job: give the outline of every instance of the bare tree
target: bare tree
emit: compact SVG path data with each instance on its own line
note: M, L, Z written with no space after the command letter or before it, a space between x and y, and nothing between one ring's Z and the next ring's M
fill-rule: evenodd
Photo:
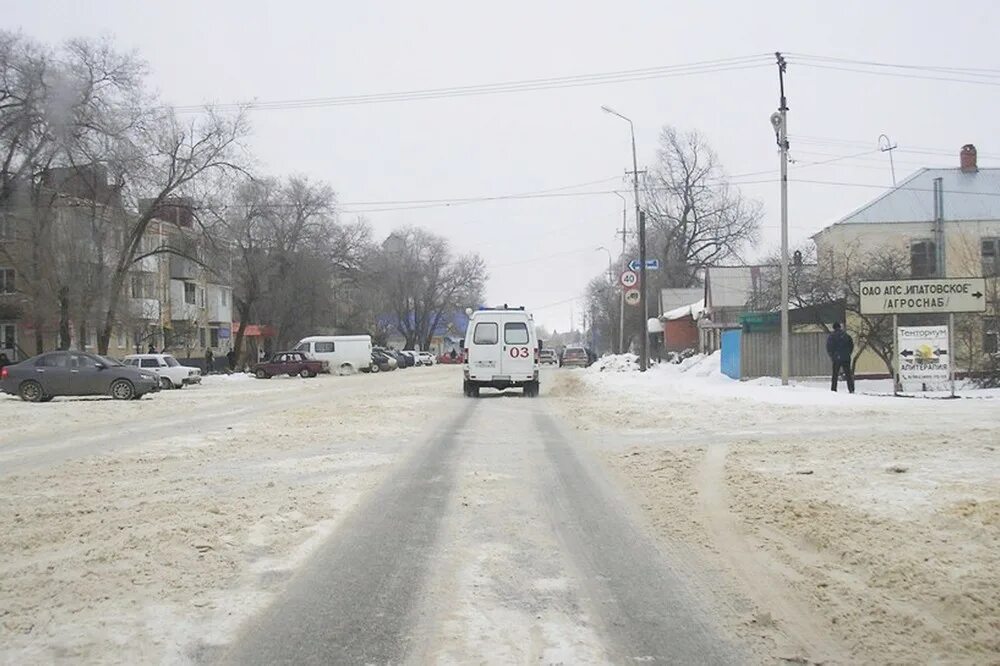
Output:
M122 230L121 241L114 249L107 306L98 343L100 353L106 353L130 269L138 261L152 254L173 251L168 248L158 248L147 253L140 252L140 246L151 222L172 197L182 195L200 179L212 176L217 171L243 171L247 159L242 141L249 131L245 116L241 113L231 117L222 116L209 109L203 115L182 123L171 110L157 109L136 123L123 141L119 142L115 155L111 161L118 186L137 213L128 217Z
M487 276L484 261L476 254L453 257L446 239L423 229L408 227L394 231L384 244L379 261L379 278L382 288L382 301L394 327L405 339L406 349L428 348L435 333L450 315L466 307L479 305Z
M756 243L763 207L759 201L747 199L729 183L716 153L697 131L683 133L667 125L661 132L657 163L646 181L644 202L648 217L648 247L653 248L651 256L660 256L663 266L658 276L662 287L689 287L698 285L701 271L708 265L723 263L739 256L739 251Z

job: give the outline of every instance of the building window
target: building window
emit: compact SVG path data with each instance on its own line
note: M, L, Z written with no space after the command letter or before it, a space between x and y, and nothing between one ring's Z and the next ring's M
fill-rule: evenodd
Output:
M924 240L911 242L910 249L911 271L911 277L915 278L924 277L933 277L937 275L937 250L935 241Z
M219 347L219 329L215 327L210 328L210 347L215 348Z
M197 289L198 299L198 307L204 308L206 304L205 289L200 287Z
M228 305L228 289L220 289L220 301L222 306L224 307Z
M994 354L1000 352L1000 318L984 318L983 341L984 351L990 354Z
M0 213L0 242L9 241L14 239L14 221L13 217L6 213Z
M6 351L11 351L15 349L16 343L16 325L12 323L7 323L5 324L0 324L0 348Z
M196 301L196 287L194 283L188 282L184 282L184 303L190 305L194 305Z
M991 277L1000 276L1000 239L994 238L982 240L981 245L982 273L983 277Z
M15 273L14 269L8 268L0 268L0 294L11 294L16 293L15 278Z
M199 347L204 348L206 347L206 332L205 328L199 328Z

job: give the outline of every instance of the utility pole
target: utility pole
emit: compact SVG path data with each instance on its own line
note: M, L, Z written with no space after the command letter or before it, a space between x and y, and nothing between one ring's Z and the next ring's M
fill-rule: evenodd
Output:
M627 266L626 252L627 252L626 242L627 232L627 201L624 196L617 192L613 193L621 199L623 203L622 214L622 219L621 238L622 242L621 259L621 272L623 273ZM625 349L624 333L625 303L624 287L618 283L619 297L619 307L620 311L618 344L617 353L624 353Z
M637 158L634 128L632 120L606 106L602 106L602 110L618 117L629 123L630 128L633 168L632 172L634 189L635 212L639 241L640 280L639 289L643 313L643 318L641 324L641 340L640 371L645 372L648 367L648 334L647 330L648 312L648 305L646 295L646 270L645 259L646 255L645 238L645 218L641 211L639 196L639 171L637 165Z
M887 152L889 156L891 175L894 188L896 185L896 180L892 155L892 151L898 147L898 145L893 143L886 134L882 133L879 137L878 142L880 152ZM885 142L883 146L883 138Z
M788 180L787 176L789 143L787 137L787 105L784 87L784 74L786 70L786 61L780 52L775 53L779 76L780 98L778 111L771 115L771 122L776 132L781 156L780 170L781 180L781 378L783 386L789 384L790 358L790 339L788 301L789 295L788 213Z

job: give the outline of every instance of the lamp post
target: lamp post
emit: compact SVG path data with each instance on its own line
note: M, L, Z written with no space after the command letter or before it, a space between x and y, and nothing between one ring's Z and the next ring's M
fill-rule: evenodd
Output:
M634 125L632 120L607 106L601 106L602 110L607 113L618 117L629 123L630 128L633 166L633 175L635 210L636 222L639 238L640 283L639 288L643 314L640 339L641 343L640 370L644 372L648 366L648 334L647 330L648 312L648 305L646 295L646 258L645 235L645 218L640 209L637 160L634 130Z

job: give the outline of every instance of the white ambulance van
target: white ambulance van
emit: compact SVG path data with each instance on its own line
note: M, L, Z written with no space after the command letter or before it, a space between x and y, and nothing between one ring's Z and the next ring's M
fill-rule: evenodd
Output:
M304 338L294 347L293 351L303 352L310 358L327 362L329 367L332 371L342 375L355 373L363 368L368 369L372 363L372 344L370 335L343 335L341 336L312 336Z
M469 321L464 342L464 379L463 390L467 397L478 397L480 388L486 387L502 390L508 388L522 388L524 396L535 397L539 395L539 348L532 316L521 307L513 308L506 305L495 308L481 308L469 313Z

